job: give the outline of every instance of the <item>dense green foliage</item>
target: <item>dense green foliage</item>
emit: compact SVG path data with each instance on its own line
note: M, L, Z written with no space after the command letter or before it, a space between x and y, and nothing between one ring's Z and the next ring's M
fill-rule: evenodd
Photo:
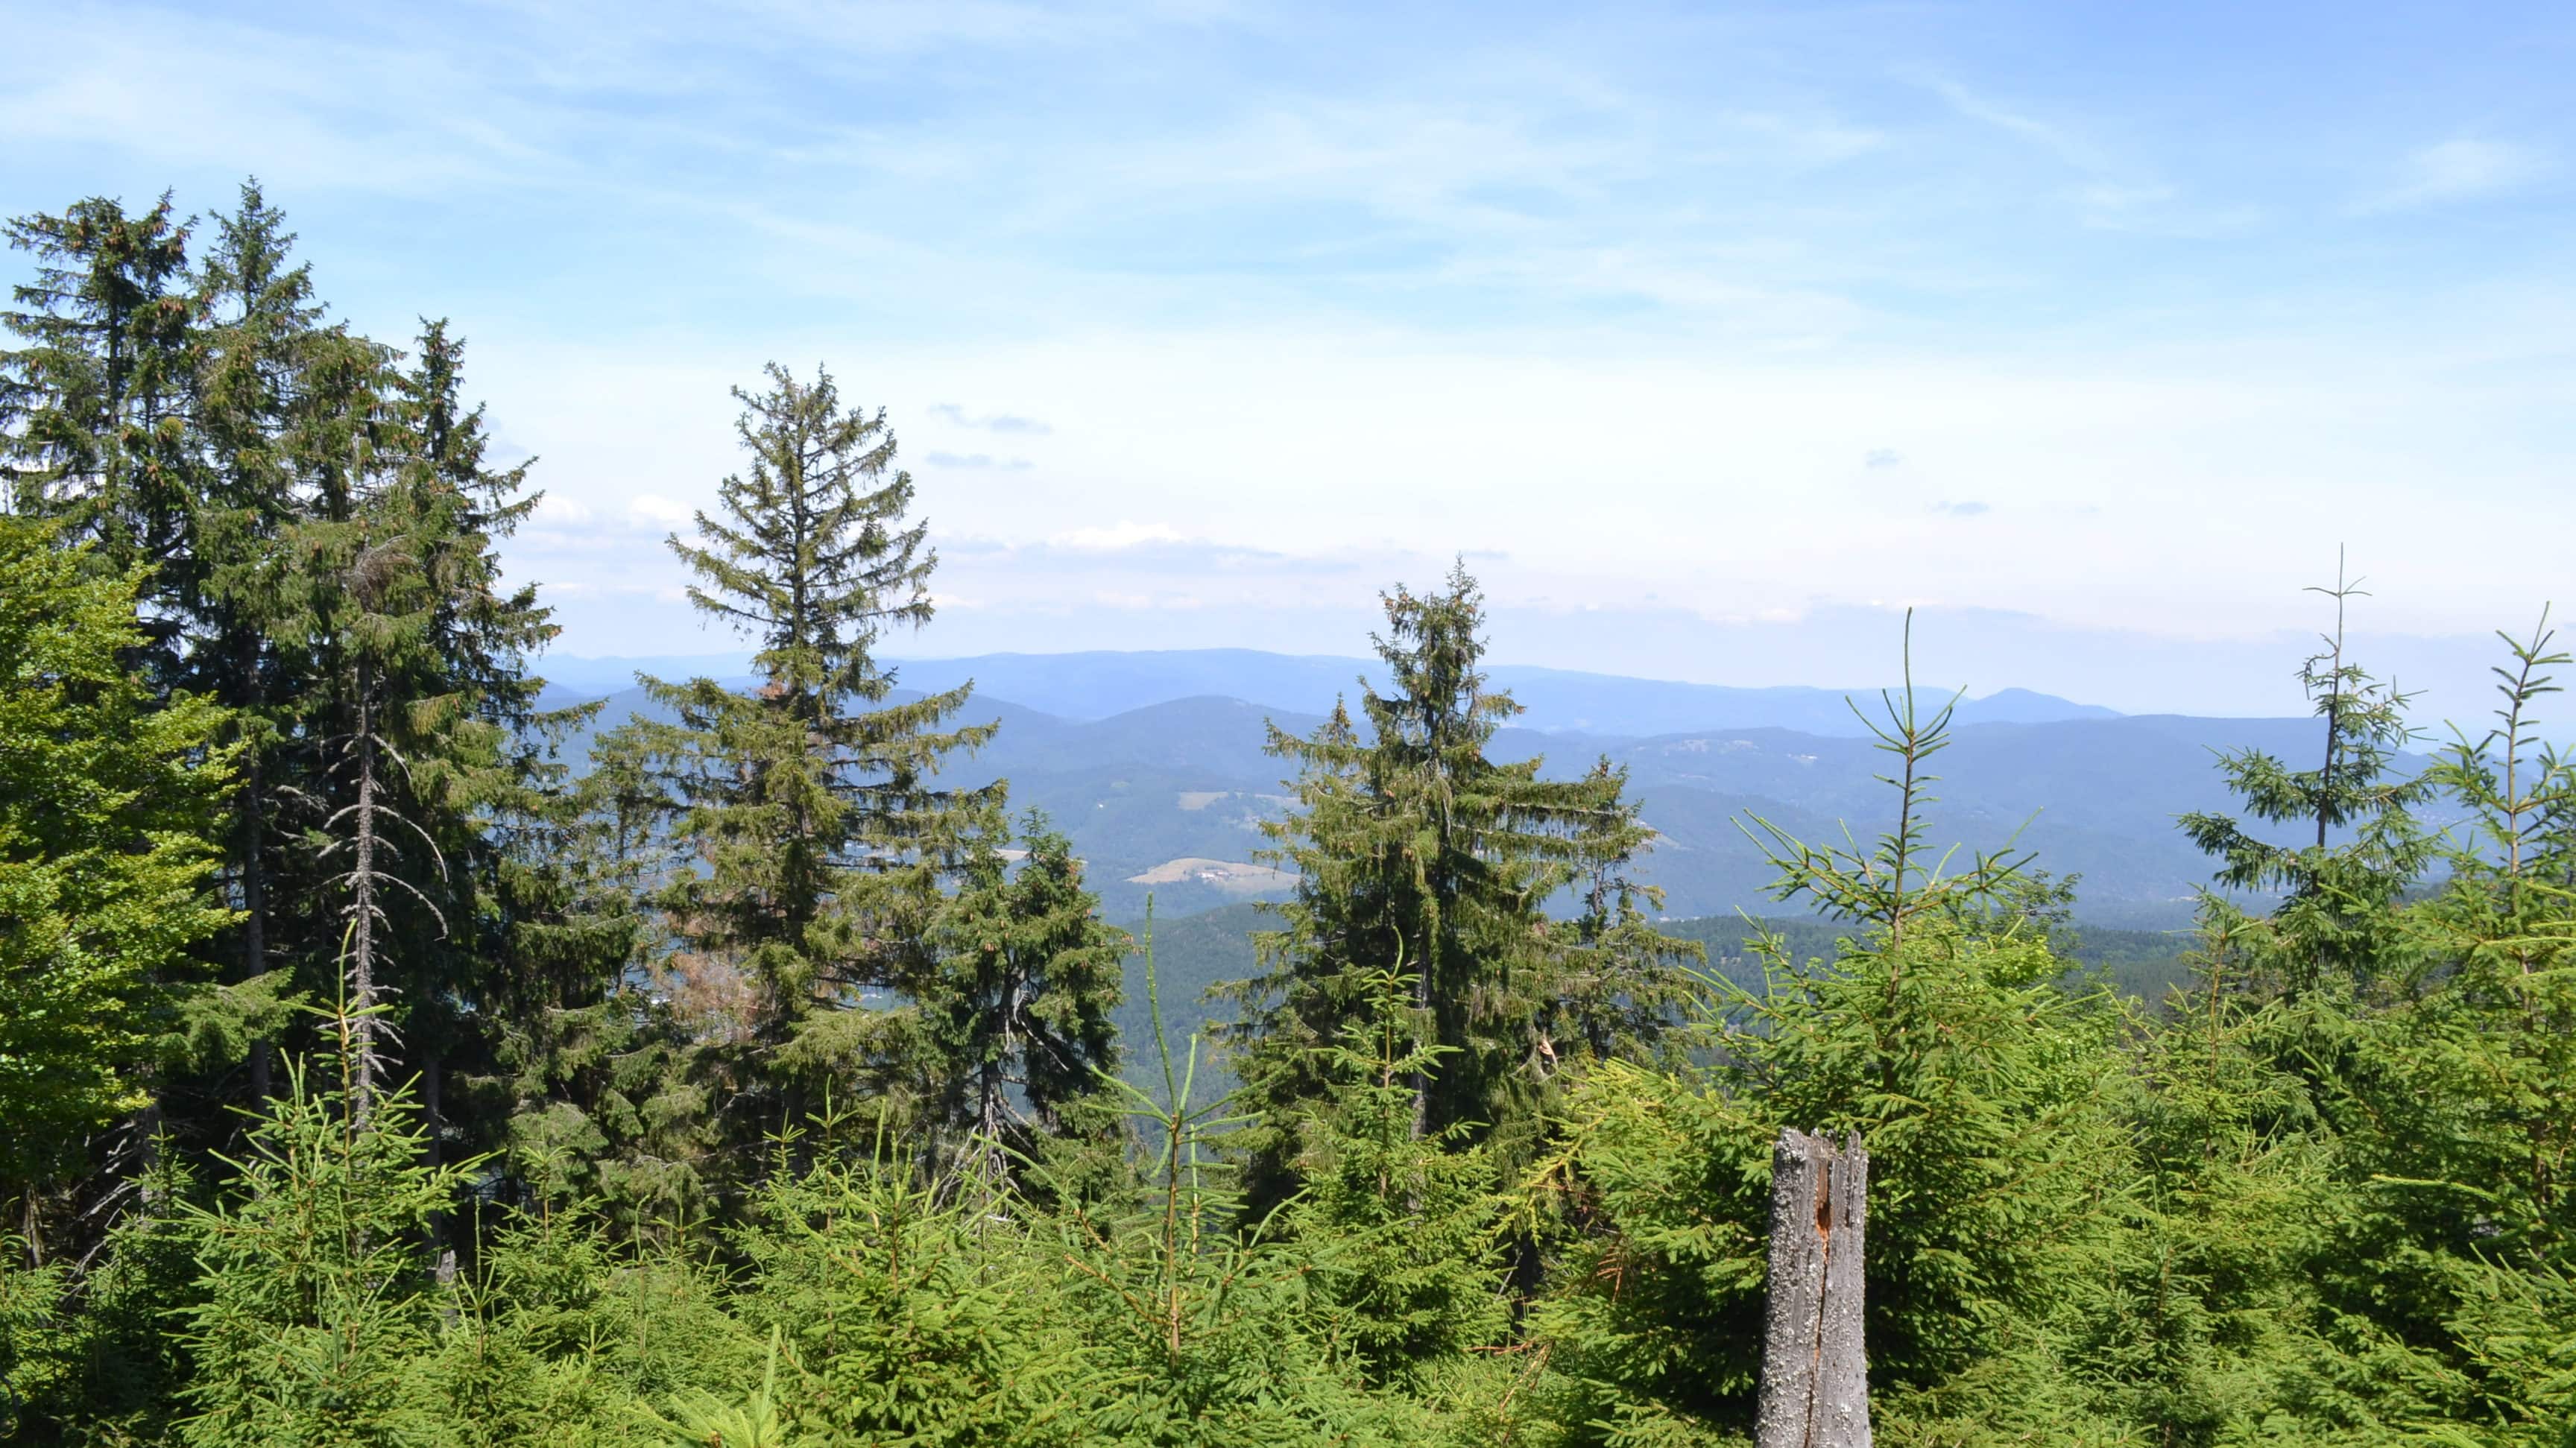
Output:
M8 1122L0 1179L21 1192L53 1178L78 1157L82 1136L150 1103L141 1086L166 1048L179 995L193 981L189 951L224 927L227 915L202 893L214 859L203 839L213 823L230 757L212 747L224 725L222 710L183 694L158 707L124 662L144 638L135 616L136 574L88 570L96 545L65 549L54 527L0 516L0 1121Z
M1279 846L1271 858L1298 876L1295 898L1277 909L1281 928L1259 935L1264 973L1227 988L1245 1009L1229 1038L1260 1121L1249 1130L1257 1200L1277 1201L1294 1183L1294 1123L1329 1090L1331 1048L1379 1009L1369 983L1391 968L1411 982L1409 1034L1427 1051L1411 1074L1415 1134L1496 1140L1515 1160L1525 1159L1564 1068L1654 1050L1678 997L1679 962L1700 952L1656 933L1642 912L1661 898L1628 882L1621 872L1651 836L1625 794L1625 776L1607 763L1571 781L1540 778L1540 760L1495 762L1485 750L1516 705L1484 685L1481 594L1460 565L1438 592L1420 596L1400 587L1383 599L1388 629L1375 643L1392 681L1387 692L1364 691L1361 721L1339 708L1312 737L1271 729L1271 749L1297 766L1295 813L1265 828ZM1567 895L1580 907L1575 919L1551 920L1547 908Z
M882 415L844 407L828 374L807 385L773 365L764 393L735 392L744 409L737 431L752 468L720 483L721 518L698 515L699 544L668 542L696 579L689 596L696 608L754 638L760 687L740 694L708 679L647 685L678 713L676 724L631 723L602 746L634 760L675 851L655 900L675 939L669 977L692 995L695 1069L714 1089L699 1108L722 1116L739 1178L751 1173L739 1150L796 1121L834 1095L884 1104L889 1128L927 1128L919 1057L938 1030L919 1009L943 971L936 939L944 887L999 824L997 792L943 790L933 779L945 754L980 743L992 726L937 727L964 705L970 688L890 702L896 679L871 653L888 628L923 626L932 615L926 525L903 519L913 493ZM870 991L902 997L898 1009L866 1009Z
M2535 742L2561 653L2546 626L2506 643L2498 726L2459 737L2432 771L2401 770L2405 704L2330 640L2297 674L2317 705L2316 765L2250 750L2218 762L2240 808L2184 820L2215 881L2167 991L2137 990L2165 943L2071 932L2068 881L2017 855L1950 855L1933 793L1950 714L1904 690L1885 699L1886 828L1829 842L1746 819L1806 923L1659 926L1629 866L1653 842L1622 772L1490 759L1510 698L1487 684L1474 581L1386 597L1388 689L1275 746L1299 776L1274 842L1299 883L1270 921L1185 922L1186 1003L1100 914L1070 842L1003 789L945 787L941 765L990 738L965 689L906 696L874 653L887 630L928 624L933 555L885 419L780 370L741 399L748 466L676 552L761 653L753 685L656 684L674 718L601 735L577 778L550 751L580 720L535 711L546 612L495 551L529 505L526 470L490 467L455 339L430 323L407 357L327 321L277 215L253 188L210 228L96 199L9 230L34 261L0 364L0 1044L0 1437L35 1444L1672 1445L1743 1443L1758 1369L1771 1143L1781 1128L1861 1132L1869 1144L1868 1335L1876 1429L1887 1444L2429 1444L2567 1448L2576 1431L2576 766ZM1228 949L1249 963L1209 1031L1176 1030Z

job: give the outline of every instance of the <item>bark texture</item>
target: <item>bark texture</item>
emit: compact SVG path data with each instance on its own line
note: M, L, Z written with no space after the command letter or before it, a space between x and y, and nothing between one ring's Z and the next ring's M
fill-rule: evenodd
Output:
M1867 1154L1856 1131L1839 1150L1829 1138L1786 1128L1775 1145L1765 1341L1755 1429L1755 1448L1866 1448L1871 1443L1863 1321Z

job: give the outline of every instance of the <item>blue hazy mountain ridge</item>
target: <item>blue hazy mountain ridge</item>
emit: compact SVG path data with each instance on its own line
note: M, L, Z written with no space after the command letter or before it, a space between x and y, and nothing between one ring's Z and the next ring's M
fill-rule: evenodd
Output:
M1254 700L1292 712L1323 715L1339 697L1356 698L1362 676L1383 684L1383 670L1376 660L1330 656L1291 656L1245 648L1052 654L995 654L969 658L897 661L902 684L930 693L972 680L980 692L1072 721L1094 721L1151 705L1202 697ZM1772 726L1829 736L1857 736L1865 732L1845 701L1847 696L1869 703L1878 691L1791 686L1742 688L1516 665L1496 665L1490 679L1523 706L1520 726L1543 731L1639 737L1710 728ZM631 687L638 669L665 678L747 675L748 656L740 653L627 659L552 658L543 670L567 697L595 697ZM2118 717L2112 710L2013 687L1959 704L1960 724Z
M960 785L1008 779L1014 809L1041 808L1072 838L1111 918L1133 918L1151 893L1167 917L1283 894L1289 879L1257 867L1263 824L1287 808L1286 764L1267 754L1265 720L1297 733L1313 729L1321 715L1226 697L1181 697L1093 718L1070 718L1003 697L981 683L967 717L1003 725L994 742L950 771ZM2215 752L2254 746L2298 763L2316 746L2321 725L2311 719L2227 719L2101 713L2071 718L1962 724L1940 758L1930 834L1937 848L2030 849L2046 869L2085 876L2077 913L2097 925L2163 929L2188 923L2193 889L2209 877L2209 863L2183 839L2174 819L2188 810L2228 807ZM1638 873L1667 892L1666 913L1678 919L1746 909L1764 916L1795 911L1767 899L1772 872L1742 823L1756 815L1808 840L1869 839L1889 823L1890 791L1876 779L1888 762L1870 739L1772 726L1717 726L1641 736L1503 729L1493 745L1496 758L1543 757L1548 775L1575 775L1603 756L1629 769L1632 791L1659 837ZM605 699L597 726L660 712L638 688ZM566 756L578 768L587 759L588 729L567 740Z
M998 654L972 658L908 660L901 665L905 684L928 691L971 680L990 693L1074 720L1098 719L1146 705L1200 696L1259 700L1280 708L1321 715L1339 698L1356 698L1362 678L1383 684L1383 668L1376 660L1327 656L1288 656L1253 650L1223 649L1038 655ZM1523 727L1550 732L1643 736L1722 726L1772 725L1825 735L1862 734L1844 697L1872 697L1875 691L1790 686L1747 688L1648 679L1521 665L1494 665L1488 671L1493 686L1509 691L1525 712L1516 721ZM2025 722L2114 715L2115 711L2009 688L1985 699L1962 701L1958 722Z

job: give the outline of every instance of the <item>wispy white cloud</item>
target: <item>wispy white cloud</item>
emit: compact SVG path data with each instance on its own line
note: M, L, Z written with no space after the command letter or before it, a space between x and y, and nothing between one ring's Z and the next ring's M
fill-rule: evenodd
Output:
M958 453L933 449L925 454L925 461L929 466L965 470L988 469L1025 470L1034 466L1029 459L1016 457L997 457L984 453Z
M2243 203L2213 203L2162 177L2154 164L2097 142L2080 121L2045 119L1946 76L1918 73L1915 80L1957 115L2004 134L2084 177L2072 186L2036 185L2036 194L2071 213L2074 222L2089 230L2180 238L2207 238L2241 231L2260 220L2260 209Z
M2078 188L2073 194L2075 200L2087 207L2102 212L2128 212L2172 201L2176 195L2174 187L2159 184L2141 185L2127 185L2100 183Z
M547 95L509 84L514 67L506 51L482 65L458 65L435 47L404 46L146 7L59 7L5 17L14 44L63 61L0 91L0 137L59 145L111 145L161 160L240 171L254 158L271 184L347 187L377 192L467 194L478 188L546 181L572 186L581 180L558 149L566 122L576 118Z
M2049 153L2068 164L2087 171L2104 171L2110 169L2106 156L2093 143L2065 124L2044 120L1974 90L1952 78L1938 74L1918 73L1915 79L1959 115L2005 133Z
M642 493L631 498L628 503L629 517L640 525L684 526L692 522L694 510L687 505L653 493Z
M2551 155L2537 147L2510 142L2457 138L2416 148L2403 158L2394 183L2363 198L2354 209L2365 213L2384 212L2483 199L2523 190L2549 177L2555 169Z
M973 415L955 403L939 403L927 408L929 414L957 426L1003 434L1042 436L1052 433L1052 427L1043 421L1011 414Z
M729 0L715 9L726 13L727 28L776 47L822 46L857 57L908 55L948 48L1054 49L1111 44L1176 24L1208 23L1231 17L1238 7L1223 3L1191 3L1187 0L1108 0L1104 3L1023 4L986 0L907 0L856 7L820 0ZM613 22L626 7L602 6L602 18ZM696 6L667 7L669 13L685 16Z
M1138 523L1122 519L1116 524L1075 528L1059 534L1050 540L1057 547L1088 551L1128 549L1147 543L1174 543L1183 541L1184 535L1167 523Z

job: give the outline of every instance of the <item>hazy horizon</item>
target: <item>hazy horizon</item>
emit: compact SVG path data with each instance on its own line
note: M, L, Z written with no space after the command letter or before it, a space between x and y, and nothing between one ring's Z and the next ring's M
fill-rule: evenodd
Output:
M2254 718L2302 718L2312 711L2288 673L2317 640L2292 637L2230 643L2222 652L2207 645L2128 639L2168 648L2200 649L2199 688L2155 693L2161 675L2127 673L2118 657L2097 659L2094 669L2034 667L2026 678L1957 665L1952 649L1926 646L1924 618L1917 617L1917 685L1940 692L1964 689L1971 700L2019 689L2130 715L2162 714ZM2418 695L2409 713L2430 748L2448 741L2451 723L2475 733L2486 728L2493 700L2490 650L2501 650L2495 638L2397 639L2359 635L2353 642L2366 663L2392 657L2419 667L2397 673L2400 686ZM1489 667L1540 669L1626 680L1750 689L1800 688L1870 696L1900 679L1894 649L1878 659L1864 638L1853 638L1843 654L1851 667L1841 677L1692 677L1683 673L1535 661L1498 645L1487 661ZM621 665L683 660L693 669L720 673L748 669L749 648L632 653L587 653L562 644L542 655L537 672L544 674L546 661L591 666L582 676ZM1158 654L1243 649L1239 644L1165 649L998 649L956 653L900 648L882 651L890 664L943 663L998 657L1056 658L1086 654ZM1296 661L1330 660L1365 666L1367 658L1355 650L1246 649ZM2061 636L2055 662L2078 665L2088 647L2099 649L2104 636ZM2542 737L2576 741L2576 719L2553 713L2543 721ZM2102 690L2049 686L2043 676L2090 677ZM1785 663L1792 650L1784 647L1774 661ZM1024 705L1005 691L985 691Z

